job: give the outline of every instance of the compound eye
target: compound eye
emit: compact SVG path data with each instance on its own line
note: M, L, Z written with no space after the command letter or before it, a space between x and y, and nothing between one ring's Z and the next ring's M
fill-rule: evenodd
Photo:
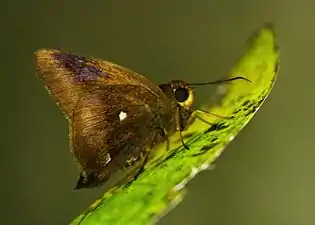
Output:
M174 95L175 93L175 97L178 102L181 103L185 102L189 97L190 93L189 92L186 88L178 88L177 90L176 88Z

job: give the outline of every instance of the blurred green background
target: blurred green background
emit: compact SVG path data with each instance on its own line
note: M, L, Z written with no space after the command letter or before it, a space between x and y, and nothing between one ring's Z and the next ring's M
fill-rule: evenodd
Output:
M67 122L35 76L33 53L37 48L59 48L81 54L103 58L148 75L155 83L164 82L170 79L183 79L191 82L210 81L221 77L230 69L234 62L243 52L247 38L266 21L272 21L276 24L281 54L281 65L280 76L272 93L256 116L231 144L216 163L216 169L201 173L188 186L188 194L183 203L160 221L160 225L258 225L262 224L281 225L315 224L315 158L314 129L315 125L314 82L315 49L314 2L302 0L271 0L259 1L243 0L199 1L161 0L150 1L142 0L109 0L105 1L59 0L29 1L2 1L1 8L1 102L2 127L1 131L1 196L0 225L66 225L102 193L103 189L72 191L79 175L68 149L68 127ZM198 93L198 102L206 101L211 92L203 87Z

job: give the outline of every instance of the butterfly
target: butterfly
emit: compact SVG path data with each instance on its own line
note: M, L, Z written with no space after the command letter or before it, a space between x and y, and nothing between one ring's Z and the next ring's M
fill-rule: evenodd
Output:
M193 109L194 95L192 86L227 82L240 79L250 81L242 77L235 77L230 79L204 83L195 83L189 84L180 80L172 80L168 83L157 85L152 82L142 75L108 61L74 54L53 49L41 49L35 52L35 63L38 76L43 82L46 88L69 122L69 135L70 149L81 174L74 189L91 188L99 186L107 182L111 175L119 171L125 171L126 173L120 182L127 183L133 180L141 172L151 153L150 149L157 144L165 142L169 147L169 137L177 132L181 134L183 130L187 129L195 118L192 114L198 110ZM186 149L190 148L184 142L181 136L182 143Z

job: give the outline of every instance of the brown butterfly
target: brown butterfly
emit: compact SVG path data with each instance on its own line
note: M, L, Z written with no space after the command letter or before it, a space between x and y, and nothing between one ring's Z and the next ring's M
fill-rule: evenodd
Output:
M98 59L86 57L51 49L40 49L35 54L35 61L38 74L47 89L68 120L70 129L69 135L70 147L80 171L80 176L75 189L92 188L104 184L116 171L128 171L122 180L126 183L134 179L146 163L150 154L150 149L156 144L164 142L168 143L168 137L178 131L181 132L186 129L194 118L190 115L195 111L192 107L194 96L191 86L226 82L239 79L248 80L242 77L235 77L231 79L205 83L188 84L179 80L173 80L166 84L156 85L143 76L113 63ZM183 145L187 148L182 140Z

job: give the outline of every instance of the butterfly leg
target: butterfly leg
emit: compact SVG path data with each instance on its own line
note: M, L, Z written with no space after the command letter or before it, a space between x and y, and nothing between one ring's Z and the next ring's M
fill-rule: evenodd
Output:
M210 122L206 120L198 115L195 115L195 119L197 119L203 122L204 123L209 124L207 125L213 126L213 123Z
M157 130L159 130L159 133L156 133L151 145L150 144L150 149L152 149L155 145L162 142L166 142L166 150L167 152L170 148L170 143L167 131L164 128L160 127L156 127ZM162 141L160 142L159 139L162 138Z
M189 151L189 147L185 144L182 133L182 129L180 123L180 112L179 110L181 109L177 108L176 119L176 130L179 131L181 142L184 148L188 149Z
M146 164L147 164L149 156L149 152L147 151L146 150L142 156L142 162L141 162L137 165L135 169L133 169L123 178L123 182L125 182L124 188L125 188L131 185L139 176L144 170ZM120 181L118 184L119 185Z
M232 117L225 117L220 115L205 111L201 110L192 110L194 111L188 122L187 126L191 125L196 119L197 119L210 126L211 126L215 125L212 123L200 116L200 114L203 114L209 116L213 116L224 119L232 119Z
M204 114L205 114L209 116L213 116L224 119L231 119L234 117L228 117L224 116L214 113L199 109L194 111L197 113Z
M170 148L170 144L168 134L166 130L164 128L160 127L159 129L161 130L161 136L164 140L166 143L166 150L167 152Z
M165 134L166 142L166 151L169 151L170 149L170 142L169 138L167 134Z

